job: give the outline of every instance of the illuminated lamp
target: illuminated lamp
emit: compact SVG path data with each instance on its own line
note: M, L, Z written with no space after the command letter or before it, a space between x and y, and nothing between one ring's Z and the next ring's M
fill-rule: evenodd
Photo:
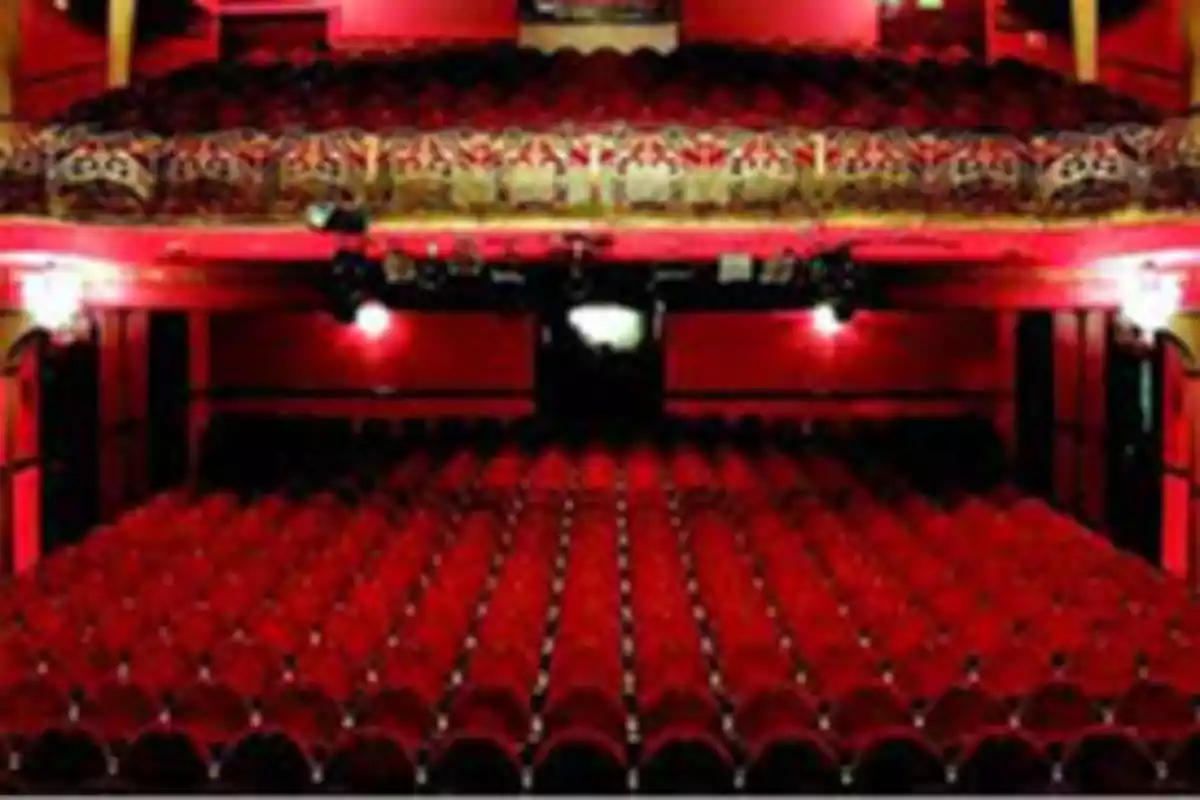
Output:
M27 273L21 277L20 288L22 305L35 327L58 336L69 335L82 319L84 307L84 286L79 276L70 271L50 267L40 271Z
M567 323L585 345L594 349L606 348L618 352L629 352L637 349L645 338L646 328L644 316L640 311L623 305L596 303L575 306L568 311Z
M312 230L325 233L356 235L365 234L369 227L369 217L362 208L348 208L331 203L317 203L309 206L305 213L306 224Z
M385 305L375 299L360 304L355 312L354 323L357 329L367 337L371 339L377 339L383 336L390 328L391 320L391 313Z
M812 314L812 323L815 331L824 336L831 336L837 334L848 320L848 315L839 313L838 307L830 303L821 303L814 307Z
M1152 343L1157 334L1168 329L1172 317L1179 311L1182 304L1182 289L1179 276L1160 272L1154 262L1147 261L1121 282L1119 315L1125 324L1136 331L1145 343Z

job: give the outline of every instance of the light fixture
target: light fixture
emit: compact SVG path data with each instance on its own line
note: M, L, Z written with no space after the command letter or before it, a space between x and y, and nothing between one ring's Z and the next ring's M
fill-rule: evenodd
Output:
M78 275L71 271L50 266L38 271L26 273L21 277L20 286L22 305L35 327L56 334L63 334L73 330L83 312L84 300L84 289L83 282Z
M832 303L821 303L814 307L812 313L812 324L815 331L822 336L832 336L838 333L846 322Z
M390 328L391 320L391 311L382 303L375 300L370 300L359 305L355 312L354 323L357 329L368 338L377 339L383 336Z
M594 349L606 348L618 352L627 352L638 349L645 337L646 329L644 315L636 309L618 304L595 303L575 306L568 311L567 323L585 345Z
M367 213L361 207L349 208L332 203L315 203L307 207L305 214L306 225L312 230L325 233L355 235L365 235L369 226L369 219Z
M1121 292L1120 317L1125 323L1136 330L1144 341L1149 342L1160 332L1168 328L1173 315L1179 311L1182 304L1182 288L1178 274L1162 273L1154 262L1147 261L1121 281Z

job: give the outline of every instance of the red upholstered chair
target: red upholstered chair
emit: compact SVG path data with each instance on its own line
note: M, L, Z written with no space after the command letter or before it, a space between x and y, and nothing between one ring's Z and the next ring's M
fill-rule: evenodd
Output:
M943 788L945 783L945 766L931 745L912 731L903 730L879 732L863 743L852 768L853 786L856 791L866 794L931 793Z
M961 685L952 687L934 701L924 716L922 733L927 740L946 751L961 746L982 730L1000 727L1008 723L1008 714L1001 702L977 686Z
M30 738L22 748L21 777L27 786L37 792L58 792L79 791L89 784L104 777L108 771L109 754L103 744L89 731L81 727L64 725L49 728Z
M135 683L120 682L114 679L94 687L85 697L80 709L80 719L106 742L110 748L120 751L121 746L131 741L143 730L151 726L159 719L160 707L152 692Z
M122 778L138 791L168 793L195 792L207 784L209 768L204 745L195 740L182 730L166 726L156 726L142 731L129 745L121 757L120 768Z
M1113 720L1115 724L1135 731L1143 740L1160 746L1170 742L1183 741L1195 725L1195 716L1191 702L1187 696L1172 686L1154 681L1140 681L1129 688L1118 700L1113 710Z
M627 790L628 763L623 742L587 727L567 727L550 734L542 743L534 757L533 783L535 791L550 794L596 793L601 794L620 794Z
M1074 734L1100 721L1097 707L1077 685L1063 681L1055 681L1037 689L1018 708L1018 718L1022 727L1047 743L1061 743Z
M380 729L363 729L347 733L334 748L325 767L325 783L333 791L357 794L409 794L415 790L415 766L410 759L410 754L406 746Z
M249 732L230 746L222 759L220 767L221 779L236 790L253 793L302 793L311 786L313 768L301 745L280 730L266 730Z
M170 705L172 725L202 744L206 748L220 747L236 739L250 726L251 711L246 697L228 684L196 681L179 688L172 696Z
M1117 728L1104 727L1084 731L1068 745L1064 762L1064 775L1067 785L1076 791L1088 794L1129 794L1148 793L1157 788L1158 780L1155 760L1150 750L1137 739L1135 732Z
M296 683L277 687L262 700L261 713L263 724L276 727L309 754L323 754L339 737L342 730L343 714L339 705L321 686L311 683Z
M957 763L957 786L961 791L974 794L987 793L1020 794L1046 791L1051 781L1051 765L1040 745L1028 737L1010 729L982 730L964 747Z

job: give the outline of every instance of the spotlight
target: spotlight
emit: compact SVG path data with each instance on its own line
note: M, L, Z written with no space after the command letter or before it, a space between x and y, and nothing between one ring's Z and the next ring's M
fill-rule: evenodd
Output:
M839 332L848 319L848 315L844 315L831 303L822 303L814 307L812 314L812 323L815 331L824 336L832 336Z
M366 211L361 208L348 208L332 203L319 203L308 206L305 216L308 227L313 231L337 234L364 235L369 227L369 219Z
M355 312L354 319L355 326L368 338L377 339L386 333L390 326L391 320L391 314L388 308L380 302L375 300L370 300L359 305Z

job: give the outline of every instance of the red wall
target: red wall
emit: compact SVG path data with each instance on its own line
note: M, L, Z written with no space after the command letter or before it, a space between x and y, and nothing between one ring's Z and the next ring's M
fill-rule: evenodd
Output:
M534 325L529 317L479 313L396 313L390 332L378 340L367 339L355 327L341 324L321 312L215 315L210 319L208 380L213 399L213 411L277 411L336 416L521 415L531 412L534 380Z
M103 92L106 85L107 46L104 38L74 24L65 13L55 9L51 0L4 0L20 3L21 45L17 71L17 110L22 119L40 121L59 113L76 100ZM218 24L207 18L188 36L157 42L138 48L134 58L134 74L142 76L162 74L196 61L216 57L218 42Z
M851 324L830 337L816 332L808 312L773 313L681 314L668 318L666 326L666 388L670 410L680 413L849 416L885 416L893 414L952 414L978 412L993 415L1010 415L1013 381L1012 316L980 311L957 311L936 313L874 312L856 314Z
M339 7L331 12L330 43L348 45L364 42L373 42L383 46L390 41L405 42L416 40L512 40L517 36L518 16L516 0L341 0Z
M1100 81L1114 90L1138 97L1168 111L1181 111L1187 103L1188 56L1183 24L1183 0L1149 0L1141 13L1119 24L1102 28L1100 40ZM1074 61L1071 43L1066 36L1043 37L1026 30L1019 21L1005 13L1003 0L981 0L993 6L994 25L988 35L988 52L992 59L1015 58L1069 74L1074 73Z
M688 41L714 41L820 43L867 48L875 46L879 39L879 4L873 0L738 0L682 0L681 37Z

